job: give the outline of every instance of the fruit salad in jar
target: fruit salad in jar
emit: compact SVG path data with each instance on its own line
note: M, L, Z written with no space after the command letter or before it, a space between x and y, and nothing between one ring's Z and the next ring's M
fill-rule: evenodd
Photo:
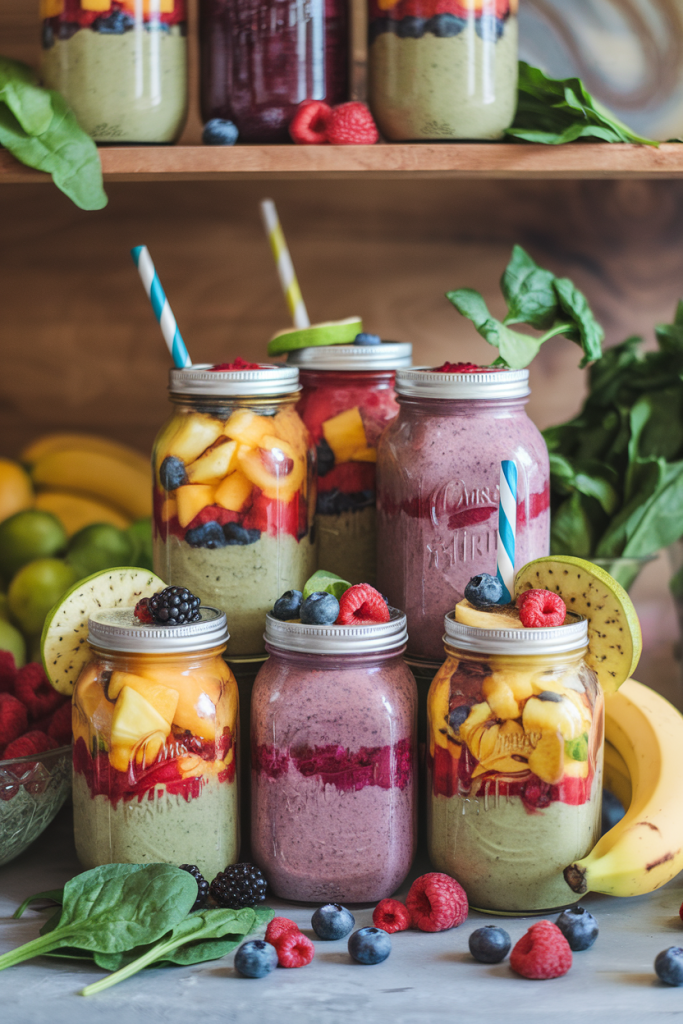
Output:
M153 456L154 490L154 562L157 573L170 583L181 581L204 601L227 611L233 633L227 649L228 657L260 655L264 650L263 633L265 614L284 589L301 588L313 569L315 554L312 520L315 500L314 461L307 430L294 407L299 394L297 369L237 360L233 363L171 371L171 400L178 406L174 416L158 435Z

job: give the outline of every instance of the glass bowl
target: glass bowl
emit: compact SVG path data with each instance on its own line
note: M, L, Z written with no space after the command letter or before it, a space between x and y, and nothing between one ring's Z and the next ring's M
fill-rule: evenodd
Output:
M52 750L8 760L0 760L0 865L5 864L22 853L48 826L64 803L71 790L72 772L71 745Z

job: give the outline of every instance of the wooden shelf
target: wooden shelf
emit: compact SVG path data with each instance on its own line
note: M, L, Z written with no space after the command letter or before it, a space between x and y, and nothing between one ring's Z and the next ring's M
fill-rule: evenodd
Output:
M237 146L233 148L192 146L150 146L102 148L100 153L106 181L236 180L241 179L410 179L414 178L511 179L616 179L640 178L661 179L683 178L683 144L663 144L659 148L620 144L571 144L557 147L520 144L384 144L373 146ZM15 183L50 180L47 176L17 163L9 153L0 150L0 183Z

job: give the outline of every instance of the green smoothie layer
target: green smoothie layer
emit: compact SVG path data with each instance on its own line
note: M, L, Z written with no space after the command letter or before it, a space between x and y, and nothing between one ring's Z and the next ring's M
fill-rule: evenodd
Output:
M318 544L318 566L335 573L352 584L369 583L374 586L376 575L376 511L374 507L368 507L354 511L347 511L332 515L317 513L316 518L316 525Z

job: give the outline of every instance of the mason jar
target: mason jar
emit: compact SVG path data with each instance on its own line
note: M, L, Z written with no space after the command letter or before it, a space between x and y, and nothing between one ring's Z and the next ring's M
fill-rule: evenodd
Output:
M41 74L45 85L60 92L74 112L81 127L99 143L167 143L176 141L181 134L187 111L187 23L186 0L41 0L42 38Z
M252 785L252 854L277 896L302 902L374 902L393 894L410 870L416 844L416 692L414 680L402 657L407 635L405 614L392 609L390 622L365 626L312 626L266 618L267 661L260 670L253 688L251 712Z
M480 572L496 575L500 467L503 460L515 460L518 474L515 567L549 554L549 459L544 439L524 410L529 393L528 370L507 370L457 374L417 368L397 370L396 389L400 412L380 437L377 455L377 526L378 588L391 604L406 609L409 632L408 652L411 658L440 661L442 654L443 615L463 598L467 581Z
M153 450L154 508L153 518L154 570L169 585L185 585L205 603L222 608L228 615L233 635L227 645L226 657L256 657L264 653L263 633L265 614L288 589L300 589L315 570L313 518L315 506L315 455L306 429L295 408L300 393L297 368L263 363L258 369L225 371L200 364L188 368L171 370L169 390L175 413L158 435Z
M368 0L369 34L368 66L369 104L382 135L390 141L476 139L491 140L500 139L513 122L517 104L518 57L517 0L452 0L445 6L432 0Z
M445 619L445 661L431 685L428 701L428 839L430 859L436 869L454 876L466 890L471 907L484 911L511 914L550 913L579 900L564 880L563 869L589 852L600 836L604 727L603 698L596 674L584 661L587 645L587 620L568 612L565 625L548 628L495 630L461 625L450 612Z
M344 345L309 347L289 354L288 363L299 367L302 392L297 408L316 445L318 473L316 519L319 567L334 572L352 584L364 582L374 585L376 578L376 547L375 470L378 437L399 411L393 387L396 368L411 366L412 346L406 343L384 342L380 345Z
M233 674L222 657L229 634L223 612L202 605L200 621L178 626L143 625L133 616L133 608L103 610L93 615L88 622L91 657L80 673L73 693L73 794L76 852L84 870L108 863L162 862L197 865L208 880L237 860L239 849L239 810L237 773L239 721L237 688Z

